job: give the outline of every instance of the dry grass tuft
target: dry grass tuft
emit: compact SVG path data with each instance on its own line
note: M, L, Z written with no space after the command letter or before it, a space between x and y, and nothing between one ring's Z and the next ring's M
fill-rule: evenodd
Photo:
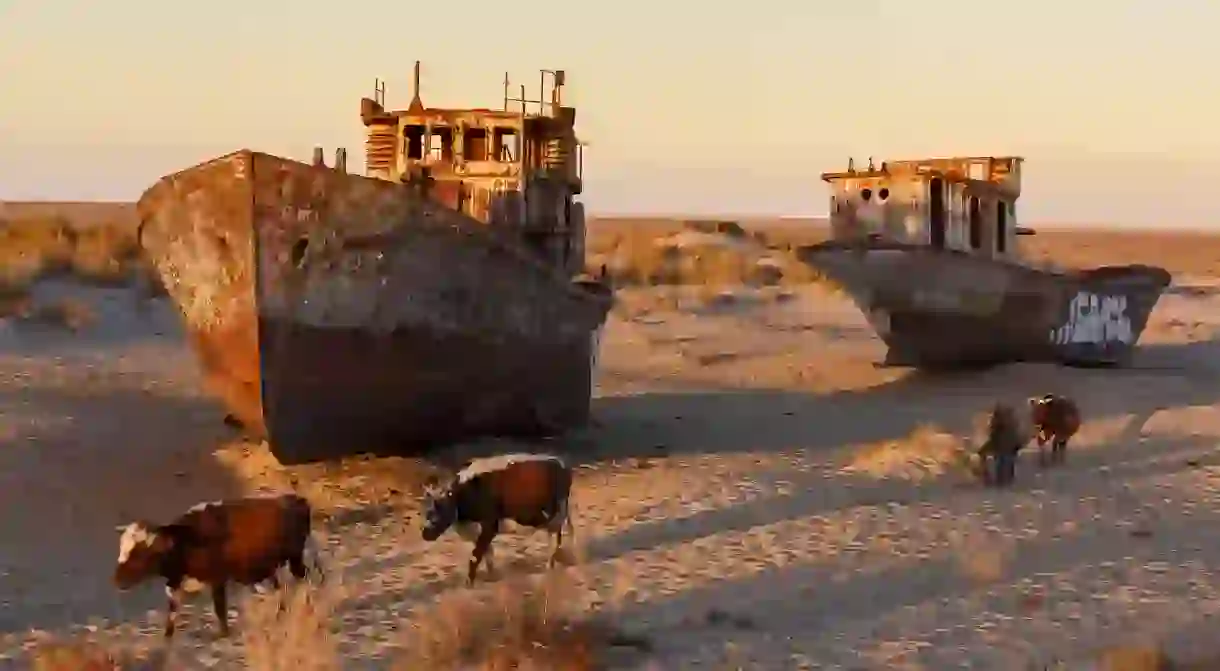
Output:
M32 308L32 300L27 289L23 286L9 285L0 282L0 319L21 317L29 313Z
M885 441L869 445L858 451L843 470L850 473L861 474L877 478L894 478L917 481L941 476L950 473L966 474L973 473L973 451L967 441L930 424L920 424L904 439Z
M113 671L123 668L115 656L99 645L83 641L66 642L56 641L49 641L39 645L32 653L32 671Z
M130 226L119 224L102 224L77 229L63 219L51 217L0 221L0 287L23 288L44 276L66 273L86 282L107 285L127 284L136 272L145 272L133 231Z
M572 585L559 575L551 575L539 580L520 579L504 582L490 593L460 592L446 598L412 622L406 653L396 668L400 671L418 671L459 669L498 670L502 669L580 671L602 668L604 654L615 644L644 647L639 641L628 641L612 628L589 615Z
M799 285L824 281L813 268L797 259L792 244L772 244L764 233L748 234L730 221L704 225L700 222L688 222L676 230L671 227L636 227L594 237L589 246L588 264L591 270L605 264L617 283L622 286L694 285L710 287Z
M344 591L336 576L330 574L324 582L316 578L298 583L288 581L284 588L265 594L251 594L241 607L240 625L244 642L246 668L250 671L329 671L342 668L338 640L334 630L336 609L344 598Z
M65 298L59 301L33 307L25 316L28 320L45 325L65 328L73 332L78 332L88 328L96 322L97 315L85 302L70 298Z

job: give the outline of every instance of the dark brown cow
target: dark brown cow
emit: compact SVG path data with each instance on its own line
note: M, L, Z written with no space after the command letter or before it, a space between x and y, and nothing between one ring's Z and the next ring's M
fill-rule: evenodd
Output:
M1031 422L1036 432L1036 437L1039 447L1039 463L1046 466L1048 461L1044 446L1047 442L1051 442L1050 464L1060 464L1065 461L1068 442L1079 430L1081 423L1081 415L1075 402L1069 398L1052 394L1029 399Z
M1005 403L996 403L990 413L986 440L978 452L981 460L982 476L985 484L993 484L1001 487L1011 485L1015 479L1015 468L1018 454L1028 441L1024 438L1017 413L1012 406Z
M506 520L528 527L547 530L555 541L548 565L553 567L562 549L564 527L574 536L570 516L570 490L573 477L570 469L562 459L554 455L517 453L476 460L459 472L448 485L442 488L435 481L430 482L425 492L423 539L431 543L451 527L462 537L475 542L468 570L468 584L473 584L479 565L486 556L488 573L495 573L491 544Z
M278 588L276 571L286 564L297 579L305 578L308 572L305 560L307 549L311 544L311 507L305 499L294 493L197 504L169 524L157 526L141 520L122 527L118 559L113 579L119 589L126 590L155 577L165 578L168 601L165 638L173 637L175 629L175 615L184 592L194 592L210 587L221 636L229 635L226 586L230 582L247 586L269 581ZM316 553L311 562L318 568Z

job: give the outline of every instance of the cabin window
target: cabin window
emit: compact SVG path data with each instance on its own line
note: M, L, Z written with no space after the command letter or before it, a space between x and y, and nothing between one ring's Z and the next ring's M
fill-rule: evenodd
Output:
M421 160L423 157L425 128L421 126L414 125L405 127L404 134L405 139L404 148L406 158L410 160Z
M463 150L465 160L472 161L484 161L488 160L488 134L486 128L476 127L466 128L463 134Z
M872 195L872 190L868 188L861 189L860 196L864 202L870 202Z
M453 129L446 127L433 127L429 147L429 157L434 160L453 160Z
M981 249L983 244L983 230L980 203L978 197L970 197L968 201L968 212L969 240L971 249L976 250Z
M1007 233L1008 225L1007 216L1009 212L1009 205L1002 201L998 201L996 212L996 251L1001 254L1006 253L1007 247Z
M517 134L515 129L509 128L496 128L493 135L495 156L497 161L506 162L515 162L516 142Z
M888 199L890 193L888 188L882 187L878 193L878 197L880 201L884 201Z
M831 198L831 208L832 212L836 213L840 213L840 205L837 197L833 196Z

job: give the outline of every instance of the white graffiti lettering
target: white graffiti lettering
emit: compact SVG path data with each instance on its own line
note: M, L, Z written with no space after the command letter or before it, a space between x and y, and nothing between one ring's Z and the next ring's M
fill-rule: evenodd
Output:
M1050 339L1053 344L1087 343L1096 344L1119 342L1130 344L1132 340L1132 331L1130 322L1126 314L1127 300L1125 296L1100 296L1094 293L1081 291L1070 301L1067 322L1061 326L1051 330Z

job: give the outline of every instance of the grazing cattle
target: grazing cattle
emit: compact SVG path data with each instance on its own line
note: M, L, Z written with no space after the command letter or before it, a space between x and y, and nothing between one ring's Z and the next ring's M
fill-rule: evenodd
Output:
M548 566L553 567L562 548L564 527L574 536L570 516L570 490L573 477L571 470L562 459L554 455L517 453L475 460L457 474L447 486L441 488L431 481L425 491L424 520L421 535L426 542L434 541L452 526L461 537L475 542L468 570L468 584L473 584L479 565L486 556L488 573L495 573L491 544L505 520L524 526L548 530L554 543Z
M276 571L285 564L298 580L307 576L304 557L311 542L311 508L306 499L294 494L283 494L197 504L168 524L158 526L139 520L123 527L113 581L120 590L126 590L155 577L165 578L168 608L164 635L171 638L175 630L175 615L184 592L195 592L209 586L222 637L228 634L226 585L230 582L245 585L254 585L267 581L278 587ZM318 569L316 554L310 559Z
M1080 412L1075 402L1069 398L1052 394L1029 399L1031 421L1039 447L1039 463L1046 466L1048 461L1044 446L1049 440L1052 445L1049 463L1064 463L1066 456L1066 449L1069 441L1079 430L1081 423Z
M1022 439L1021 425L1016 412L1013 407L1005 403L996 403L990 413L986 441L978 451L981 461L983 479L985 484L993 484L1001 487L1011 485L1015 478L1015 468L1018 454L1028 441Z

